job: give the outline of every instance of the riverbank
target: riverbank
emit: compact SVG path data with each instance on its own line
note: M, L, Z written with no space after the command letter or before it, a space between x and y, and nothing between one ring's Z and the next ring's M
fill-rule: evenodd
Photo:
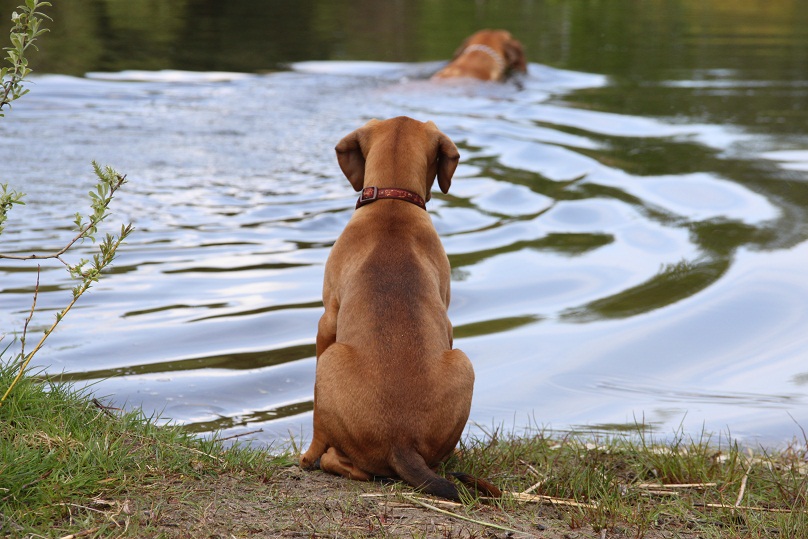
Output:
M518 439L493 431L485 439L468 441L446 467L489 478L509 493L502 501L469 498L463 506L420 495L400 483L359 483L317 472L300 471L293 451L279 452L193 438L176 428L156 426L154 417L107 408L100 398L59 385L42 384L25 377L0 409L0 529L2 537L120 537L124 538L243 537L520 537L567 538L640 537L655 539L677 537L808 537L808 515L805 511L808 487L808 440L802 439L776 451L750 451L723 437L684 435L660 445L640 431L604 438L554 435L543 431ZM0 367L1 388L11 382L12 368Z

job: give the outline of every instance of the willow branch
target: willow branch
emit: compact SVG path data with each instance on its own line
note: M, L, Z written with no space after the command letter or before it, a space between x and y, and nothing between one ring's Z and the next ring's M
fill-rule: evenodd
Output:
M121 234L113 241L109 235L102 247L102 256L98 258L95 266L83 274L83 280L81 284L74 288L72 301L56 315L56 319L50 327L46 330L33 351L26 355L21 355L22 360L19 371L5 392L0 400L0 407L24 374L31 360L42 347L45 341L79 299L91 286L97 279L101 271L113 261L116 251L133 229L130 225L122 228ZM33 317L33 307L31 315Z
M25 357L20 366L19 371L0 400L0 406L4 402L15 386L22 377L30 361L43 345L45 341L50 334L78 300L81 294L90 287L91 282L86 282L81 285L79 294L74 294L73 300L57 315L56 320L46 331L32 352Z
M14 13L12 19L15 24L11 32L12 43L13 47L3 49L9 52L7 58L11 64L10 77L8 81L1 81L3 89L2 98L0 102L0 116L2 116L2 108L28 91L21 91L21 84L31 69L27 67L27 61L25 57L25 52L36 40L39 35L49 30L40 28L41 17L51 20L49 16L37 10L42 7L51 6L50 2L34 0L18 7L22 10L21 14ZM3 75L8 72L4 68Z
M57 259L67 267L70 265L60 257L64 254L78 241L87 237L89 231L93 230L108 216L105 212L98 215L91 216L89 222L79 228L78 232L64 247L59 250L49 254L43 254L17 255L0 253L0 259L21 260L34 260ZM118 175L115 183L110 185L110 193L103 205L103 209L106 210L111 202L114 194L126 181L126 175Z

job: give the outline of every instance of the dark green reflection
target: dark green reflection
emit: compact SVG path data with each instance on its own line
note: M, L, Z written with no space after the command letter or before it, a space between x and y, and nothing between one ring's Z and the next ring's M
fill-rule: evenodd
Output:
M276 270L308 266L311 264L293 263L266 263L235 267L191 267L174 270L164 270L163 272L167 274L178 273L227 273L241 271L270 270Z
M573 322L587 322L607 318L623 318L640 314L669 305L692 296L718 280L729 269L730 259L718 259L698 262L683 261L677 264L668 265L661 269L659 273L647 281L635 287L630 288L617 294L594 301L581 307L567 310L560 315L562 319Z
M507 331L542 320L540 316L522 316L518 317L511 317L482 321L453 327L453 334L454 338L462 338L473 337L503 332Z
M296 415L313 410L313 400L277 407L270 410L260 411L234 417L221 417L215 420L193 423L183 426L183 430L193 433L215 432L234 427L247 425L253 423L262 423L268 421Z
M632 434L639 435L657 433L662 423L663 422L644 422L642 423L630 422L624 423L598 423L590 425L571 425L570 434L579 436L584 435L623 435Z
M697 244L719 256L730 256L739 246L750 245L759 247L776 242L777 231L773 228L756 227L742 223L720 219L691 223L689 227L694 240Z
M450 264L453 269L465 266L470 266L497 255L519 251L523 249L531 249L551 251L572 256L582 254L613 242L614 238L611 234L555 233L536 240L522 241L491 249L467 253L449 255Z
M260 314L276 311L286 311L294 309L303 309L318 308L322 309L323 305L322 301L305 303L277 305L245 311L214 315L197 318L189 321L192 322L221 318L227 318Z
M147 364L134 365L121 368L109 369L81 372L65 373L48 377L55 381L74 382L109 378L115 376L150 374L209 369L246 370L283 364L315 356L315 344L309 344L301 345L278 349L255 352L235 353Z
M79 74L92 70L166 69L261 71L289 61L339 59L416 61L448 58L465 36L482 27L506 27L523 42L531 61L614 75L630 84L613 97L616 107L635 98L637 81L661 79L690 72L722 68L755 75L747 78L774 80L802 80L807 69L808 11L800 0L782 0L775 2L728 2L724 0L665 0L654 2L594 2L583 0L559 2L512 0L473 2L466 0L416 0L392 5L371 0L263 0L259 2L244 0L69 0L50 7L52 33L42 38L42 52L33 58L37 71ZM5 18L22 0L0 0L0 10Z

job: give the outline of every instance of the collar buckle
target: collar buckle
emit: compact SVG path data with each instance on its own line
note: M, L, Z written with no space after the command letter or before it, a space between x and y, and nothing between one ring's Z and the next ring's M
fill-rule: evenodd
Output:
M359 199L359 203L363 204L375 201L378 197L378 188L374 186L375 187L367 187L363 188L362 192Z

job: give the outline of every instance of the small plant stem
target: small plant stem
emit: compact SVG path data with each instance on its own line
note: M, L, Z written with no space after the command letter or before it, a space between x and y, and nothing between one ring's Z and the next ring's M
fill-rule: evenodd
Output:
M37 275L31 308L28 317L25 319L21 339L20 357L25 357L25 345L28 326L34 315L37 302L39 288L40 282L41 266L37 264Z
M74 295L73 300L60 312L55 321L46 331L32 352L25 357L20 366L19 371L9 386L0 400L1 407L12 390L22 377L30 361L43 345L49 335L78 300L81 295L90 287L91 282L86 282L81 285L78 293Z

